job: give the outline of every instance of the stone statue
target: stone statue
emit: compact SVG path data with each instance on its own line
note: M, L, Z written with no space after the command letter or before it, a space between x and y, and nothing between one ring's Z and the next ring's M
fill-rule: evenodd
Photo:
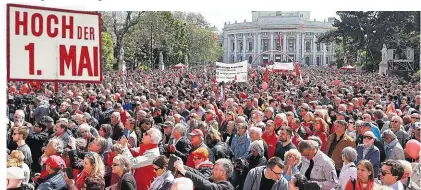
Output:
M235 20L235 23L237 23L237 20Z
M382 61L387 61L387 51L386 44L383 44L383 47L381 51L382 53Z

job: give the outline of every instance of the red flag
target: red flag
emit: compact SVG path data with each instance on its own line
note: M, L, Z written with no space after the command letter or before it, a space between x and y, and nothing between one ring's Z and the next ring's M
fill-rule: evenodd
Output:
M235 75L235 77L233 81L234 82L236 82L237 79L237 75Z
M279 31L278 33L279 45L279 46L282 50L283 43L283 40L281 35Z
M300 77L301 82L302 80L301 72L300 69L299 64L297 61L295 64L295 73L297 77Z
M264 76L263 80L268 83L269 79L269 75L268 77L269 71L267 67L264 74Z

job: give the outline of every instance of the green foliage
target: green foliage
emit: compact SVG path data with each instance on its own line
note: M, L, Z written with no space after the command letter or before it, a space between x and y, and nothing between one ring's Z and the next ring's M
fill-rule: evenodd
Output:
M349 57L356 57L356 53L358 50L363 51L367 51L367 61L373 64L372 68L376 68L381 60L381 50L384 43L388 49L394 49L398 52L405 50L407 47L414 48L414 52L420 52L420 12L402 11L371 11L367 12L357 11L338 11L337 13L340 18L335 20L334 25L336 29L328 32L318 38L318 42L334 42L343 49L341 54L337 54L337 60L340 60L341 56L350 56L346 58L349 60ZM419 54L415 54L415 62L419 62Z
M114 62L114 58L113 51L114 46L112 38L110 33L106 32L102 32L102 47L103 65L106 71L107 70L111 70L113 66Z

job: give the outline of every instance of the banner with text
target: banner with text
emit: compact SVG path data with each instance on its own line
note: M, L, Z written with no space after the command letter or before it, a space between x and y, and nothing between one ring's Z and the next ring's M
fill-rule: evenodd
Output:
M241 82L246 82L248 79L248 64L247 61L245 61L241 62L228 64L224 63L216 62L216 81L219 82L228 82L232 81Z
M14 4L7 4L7 79L10 81L30 81L61 82L73 82L98 83L102 81L101 29L101 14L94 12L69 10L46 7Z

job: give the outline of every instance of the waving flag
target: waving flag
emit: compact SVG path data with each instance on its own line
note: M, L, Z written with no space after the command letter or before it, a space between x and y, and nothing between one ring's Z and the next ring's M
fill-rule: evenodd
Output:
M302 78L299 64L297 61L295 64L295 70L296 76L299 76L301 81L302 81Z
M267 67L264 74L264 77L263 79L267 84L269 80L269 75L268 77L269 73L269 71Z

